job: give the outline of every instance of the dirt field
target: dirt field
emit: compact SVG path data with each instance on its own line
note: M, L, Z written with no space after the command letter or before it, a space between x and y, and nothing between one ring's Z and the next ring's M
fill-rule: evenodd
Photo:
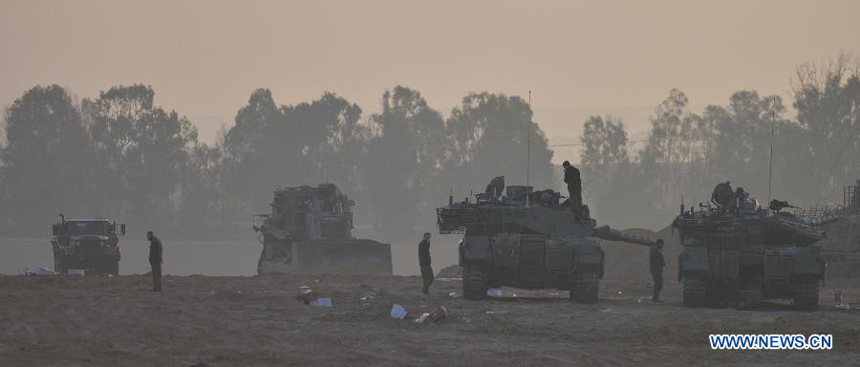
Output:
M447 293L460 290L459 280L436 282L429 297L420 293L420 277L387 277L299 276L247 277L166 276L163 293L150 292L149 278L141 275L111 277L0 276L0 366L294 366L317 365L391 366L562 365L606 366L627 365L761 365L834 366L855 365L860 358L860 311L838 311L830 307L832 290L841 289L849 295L860 295L858 283L830 283L821 294L821 312L795 312L786 304L770 304L755 310L681 308L679 283L666 279L665 303L649 302L650 289L644 280L610 279L601 283L600 301L592 306L567 302L565 291L554 297L548 291L528 292L503 288L507 301L493 300L478 302L450 299ZM708 333L825 333L834 335L834 351L711 351L707 345ZM389 312L395 302L414 312L447 306L451 317L435 325L390 319ZM331 308L307 306L293 299L303 284L334 300ZM371 306L363 307L359 298L367 290L376 295Z

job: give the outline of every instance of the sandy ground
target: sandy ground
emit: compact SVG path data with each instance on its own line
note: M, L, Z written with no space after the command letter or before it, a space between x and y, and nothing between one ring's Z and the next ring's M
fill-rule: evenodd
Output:
M680 306L680 285L667 278L664 304L647 301L651 291L645 279L617 277L602 281L599 303L587 305L568 302L566 292L503 290L505 300L469 301L449 298L449 292L460 292L460 280L436 281L429 297L420 293L420 277L292 276L242 277L166 276L163 293L150 292L150 279L143 275L115 276L0 276L0 366L296 366L315 365L392 366L575 365L598 366L635 365L726 365L833 366L856 365L860 358L860 311L842 311L832 308L832 290L841 289L848 295L860 296L858 282L830 282L822 292L820 312L796 312L786 303L769 303L755 310L715 309L690 309ZM708 333L833 333L835 348L830 351L711 351L707 343ZM391 319L388 313L395 302L416 313L443 305L449 309L451 317L434 325ZM333 300L333 307L310 307L294 300L302 284ZM363 308L360 298L367 290L375 295L372 305Z

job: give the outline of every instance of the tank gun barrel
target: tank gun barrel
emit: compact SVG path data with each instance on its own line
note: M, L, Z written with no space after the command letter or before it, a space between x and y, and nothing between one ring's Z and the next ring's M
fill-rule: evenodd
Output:
M613 229L606 225L605 225L594 228L594 230L591 236L611 241L619 241L631 243L646 246L653 246L657 241L644 237L630 234L614 229Z

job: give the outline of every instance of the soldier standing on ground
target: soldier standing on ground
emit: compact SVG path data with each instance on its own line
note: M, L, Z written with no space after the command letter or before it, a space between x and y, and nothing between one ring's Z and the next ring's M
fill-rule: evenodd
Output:
M650 250L650 271L654 282L653 295L652 301L657 302L662 302L659 297L659 295L663 287L663 269L665 265L664 258L662 253L663 241L662 239L658 239L655 245L652 246Z
M147 238L150 242L149 261L151 266L153 281L153 291L161 291L162 264L163 260L162 258L163 248L160 239L154 236L152 231L147 231Z
M430 248L430 241L431 233L424 233L423 238L418 247L419 251L419 261L421 273L423 281L423 293L428 295L430 285L434 282L434 274L431 265L431 260L429 248Z
M580 171L569 163L569 161L563 161L564 175L564 181L567 185L569 197L573 212L578 220L580 219L582 211L581 182Z

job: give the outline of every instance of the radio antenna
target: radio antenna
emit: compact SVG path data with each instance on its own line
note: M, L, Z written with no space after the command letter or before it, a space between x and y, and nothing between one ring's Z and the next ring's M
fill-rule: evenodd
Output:
M768 188L768 197L767 202L770 203L772 196L772 169L773 147L773 142L775 134L775 125L776 117L775 119L776 103L776 98L774 95L773 99L772 112L772 127L770 143L769 169Z
M530 186L530 153L531 131L531 117L530 120L526 122L527 124L527 154L527 186ZM531 110L531 89L528 92L528 106L533 115L533 110Z

